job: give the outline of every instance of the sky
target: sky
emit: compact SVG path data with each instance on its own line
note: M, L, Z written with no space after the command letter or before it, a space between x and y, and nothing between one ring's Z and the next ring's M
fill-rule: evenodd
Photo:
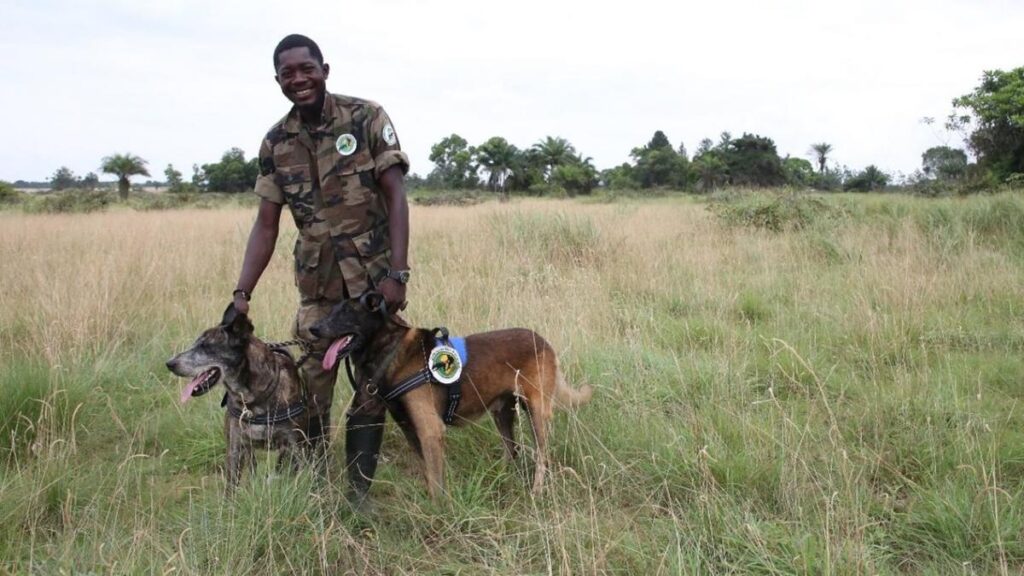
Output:
M331 67L328 90L375 100L386 108L416 173L428 174L430 146L455 132L475 145L497 135L524 149L547 136L564 136L601 170L629 161L630 149L645 144L658 129L693 153L701 139L748 132L773 138L780 154L808 158L811 143L831 143L834 163L858 170L871 163L891 173L913 173L924 150L937 145L963 146L961 138L940 128L954 98L972 91L984 71L1024 66L1024 0L801 0L633 1L519 0L514 2L377 0L371 2L228 0L98 0L94 1L0 0L1 106L10 131L0 144L0 180L48 180L60 165L81 176L98 169L104 155L129 152L147 160L152 177L160 181L169 162L188 177L192 165L215 162L232 146L254 155L265 132L291 107L273 80L272 50L283 35L298 32L316 39ZM921 123L923 116L940 120L933 127Z

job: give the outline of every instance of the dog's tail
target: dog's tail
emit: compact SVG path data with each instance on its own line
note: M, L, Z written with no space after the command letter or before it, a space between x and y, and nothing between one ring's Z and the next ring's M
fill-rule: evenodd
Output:
M570 386L566 381L560 369L557 374L557 383L555 393L556 400L559 405L568 408L575 408L589 401L592 395L592 389L588 384L576 389Z

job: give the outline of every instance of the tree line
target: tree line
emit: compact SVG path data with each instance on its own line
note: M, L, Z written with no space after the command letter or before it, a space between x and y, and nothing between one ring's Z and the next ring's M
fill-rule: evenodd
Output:
M520 192L531 194L588 194L598 186L614 189L671 189L704 193L726 186L766 187L788 185L827 191L838 190L871 191L889 186L894 178L873 164L855 172L834 162L834 147L826 142L811 143L806 154L814 161L792 156L780 157L772 138L747 132L738 137L724 131L716 141L704 138L691 157L682 143L675 148L666 134L658 129L648 142L629 151L631 161L601 171L567 139L549 135L523 150L498 135L474 146L454 132L433 145L429 157L434 166L425 178L411 175L409 185L441 189L490 189L501 193ZM953 110L943 127L960 135L976 161L970 162L966 150L945 145L932 147L922 153L922 166L902 182L926 191L946 188L987 189L1006 183L1024 185L1024 66L1008 71L985 71L979 84L971 93L952 99ZM225 152L219 162L193 166L189 182L170 163L163 172L170 192L240 192L252 189L259 172L257 158L246 159L243 150L235 147ZM146 160L129 153L102 158L100 171L117 176L120 197L127 198L131 176L149 176ZM50 179L51 189L60 190L76 188L93 189L100 183L94 172L78 179L67 167L60 167ZM928 125L935 124L932 118L923 119Z

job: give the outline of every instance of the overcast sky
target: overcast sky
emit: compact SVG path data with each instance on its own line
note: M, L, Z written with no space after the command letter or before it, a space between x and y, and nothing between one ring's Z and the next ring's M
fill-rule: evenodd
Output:
M620 164L658 128L693 152L702 138L750 132L774 138L780 154L807 157L810 143L830 142L837 162L857 169L872 163L888 171L913 172L924 149L939 144L961 145L958 138L920 123L922 116L946 117L952 98L970 92L986 69L1008 69L1024 65L1024 0L705 1L700 3L638 0L632 2L404 0L347 1L179 0L100 0L96 1L0 0L0 75L4 80L0 101L10 131L0 146L0 180L46 180L63 164L79 175L98 170L102 156L127 151L147 159L152 177L161 180L168 162L189 176L192 164L214 162L233 146L254 154L264 133L290 106L273 81L272 50L281 36L298 31L318 41L331 68L328 90L377 100L388 110L415 173L430 172L429 146L454 131L475 145L496 134L525 149L547 135L566 137L600 169Z

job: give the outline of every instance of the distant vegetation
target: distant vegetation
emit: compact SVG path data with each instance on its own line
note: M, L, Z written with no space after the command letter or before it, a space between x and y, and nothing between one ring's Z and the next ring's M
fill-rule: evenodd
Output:
M886 173L874 164L855 170L836 161L840 152L826 140L809 144L805 158L780 155L773 140L766 135L721 133L717 140L703 139L691 156L681 142L677 147L662 130L655 131L649 141L630 150L630 162L602 170L564 137L548 135L524 149L496 135L474 146L455 132L432 145L429 159L434 165L425 178L411 173L406 182L418 202L466 204L480 200L482 190L500 195L563 196L589 195L599 188L607 195L657 195L672 191L707 194L726 187L790 187L802 190L867 192L879 190L901 191L926 196L965 194L1024 186L1024 66L1008 71L985 71L979 85L971 93L952 99L953 110L942 125L949 133L963 137L967 150L942 144L923 151L921 167L908 175ZM177 201L148 202L166 206L188 204L192 195L211 192L238 193L252 190L259 172L257 157L247 159L241 148L231 148L216 162L193 166L189 181L171 163L164 169L165 182L148 181L145 185L188 197ZM118 199L109 199L100 194L81 194L107 188L92 171L80 178L64 165L56 170L48 183L15 182L15 189L45 188L82 197L47 201L55 210L86 211L129 198L131 176L149 176L144 158L128 153L104 157L100 170L117 176ZM0 206L25 203L24 195L0 195ZM935 125L935 118L923 118L924 124ZM35 204L30 210L48 210Z

